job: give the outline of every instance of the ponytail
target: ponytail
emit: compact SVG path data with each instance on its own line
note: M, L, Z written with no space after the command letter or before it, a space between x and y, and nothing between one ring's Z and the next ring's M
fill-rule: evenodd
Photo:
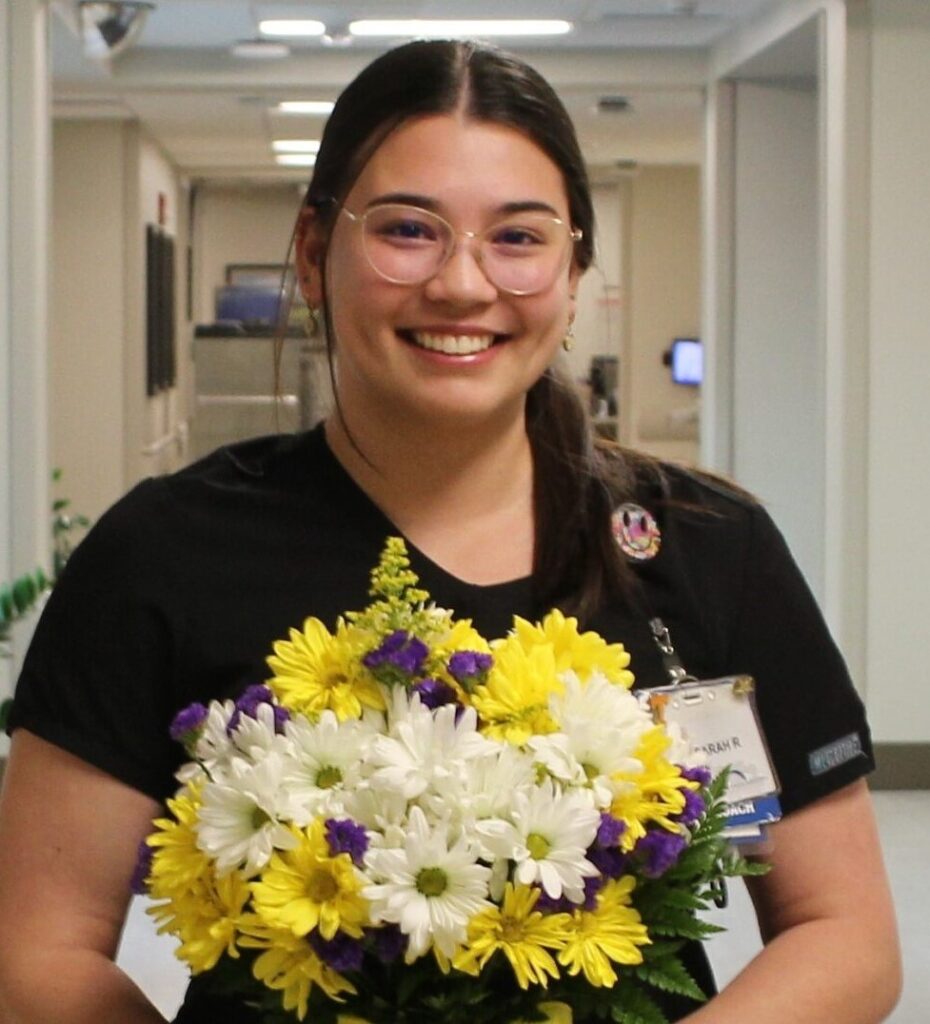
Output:
M527 428L534 459L534 506L536 538L533 573L540 587L540 607L556 607L585 621L606 600L628 603L635 577L619 548L611 530L611 513L622 501L632 499L636 486L636 472L640 463L652 465L651 460L594 437L593 427L575 385L564 371L552 366L528 393Z

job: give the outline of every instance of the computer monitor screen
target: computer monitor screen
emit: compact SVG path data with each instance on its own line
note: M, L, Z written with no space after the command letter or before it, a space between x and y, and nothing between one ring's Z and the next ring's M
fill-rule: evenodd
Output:
M671 357L671 370L673 383L696 386L701 384L703 377L703 353L701 340L694 338L677 338L672 342Z

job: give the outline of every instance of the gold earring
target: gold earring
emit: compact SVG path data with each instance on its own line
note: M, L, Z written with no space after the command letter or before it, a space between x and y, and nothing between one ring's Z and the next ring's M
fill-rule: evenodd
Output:
M304 330L307 337L311 339L315 338L319 335L321 323L320 316L320 310L316 307L308 307L307 317L304 323Z
M565 335L563 338L562 345L564 351L569 352L573 350L575 340L573 330L574 316L569 321Z

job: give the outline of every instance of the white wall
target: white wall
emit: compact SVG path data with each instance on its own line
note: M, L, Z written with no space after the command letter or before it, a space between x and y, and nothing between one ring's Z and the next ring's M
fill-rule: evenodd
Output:
M817 93L794 88L741 82L736 85L735 135L732 406L733 410L732 470L736 479L764 501L783 530L814 592L823 595L824 479L824 353L819 321Z
M930 96L930 7L922 0L882 0L871 5L870 179L867 193L859 198L870 206L868 323L869 335L868 534L868 571L867 664L871 715L876 736L883 741L930 742L930 703L927 699L930 670L926 653L927 621L930 610L930 529L927 522L930 505L930 464L926 452L930 436L930 200L930 133L925 125Z
M166 194L166 230L176 235L179 222L177 175L160 150L131 122L78 120L55 122L53 156L52 312L49 343L51 462L63 470L61 493L71 499L74 509L95 518L140 478L175 468L183 459L183 445L176 440L187 413L177 388L149 398L145 391L145 225L158 220L158 193ZM179 373L183 379L191 347L180 323L177 341ZM175 272L179 306L184 294L183 237L178 237L179 265ZM166 436L175 440L165 445L158 444Z
M676 337L700 337L700 289L701 267L700 224L700 172L697 167L643 166L633 178L630 189L628 298L624 308L630 324L621 402L625 442L662 458L695 464L698 454L697 432L694 426L698 400L696 389L672 383L670 369L662 364L662 356Z
M64 471L59 492L73 501L73 508L95 519L124 489L123 451L125 431L123 401L124 328L126 317L123 283L124 239L123 197L127 187L124 155L125 125L118 121L59 121L54 124L52 209L53 309L49 336L50 448L51 463Z

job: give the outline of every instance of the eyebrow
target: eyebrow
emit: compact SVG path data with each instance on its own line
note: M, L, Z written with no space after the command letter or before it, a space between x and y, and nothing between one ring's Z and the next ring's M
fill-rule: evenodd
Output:
M379 196L369 201L366 205L366 210L382 205L395 204L410 205L433 212L441 213L441 204L431 197L412 193L394 192ZM495 214L506 215L525 212L544 212L557 217L561 216L557 210L548 203L538 200L520 200L503 203L495 210Z

